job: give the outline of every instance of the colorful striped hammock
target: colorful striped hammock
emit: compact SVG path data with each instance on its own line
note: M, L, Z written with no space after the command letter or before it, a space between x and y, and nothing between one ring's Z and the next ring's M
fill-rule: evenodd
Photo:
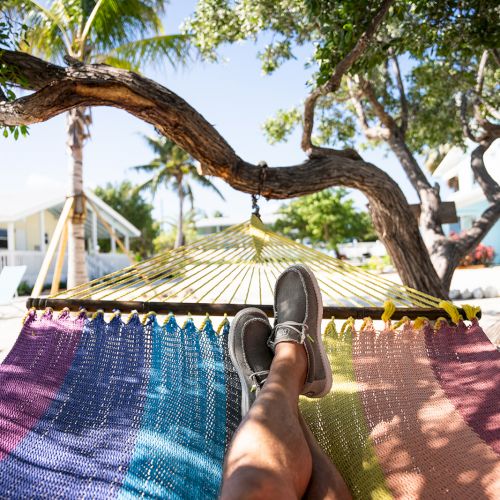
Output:
M1 499L54 498L217 498L225 451L240 421L240 383L227 353L228 318L215 330L208 316L198 330L190 315L181 327L170 313L163 324L149 311L222 315L235 312L250 303L270 312L273 283L280 272L294 262L306 262L318 277L329 317L347 318L341 329L332 318L323 332L335 380L330 394L320 400L301 399L300 409L317 440L345 478L355 498L451 498L455 499L500 498L500 354L482 332L472 306L459 310L451 304L354 267L276 235L255 218L249 222L51 297L32 297L28 302L30 309L17 342L0 367L0 495ZM125 322L117 311L108 319L102 312L70 314L68 308L58 315L46 306L129 311L135 308L145 314L132 313ZM370 318L382 318L385 326L376 331Z
M228 325L225 321L218 335L208 319L199 331L190 319L181 328L172 315L161 327L153 314L142 323L136 313L126 322L117 314L108 323L102 315L72 317L67 310L56 318L50 310L39 316L31 310L16 344L0 368L0 498L215 498L219 490L224 453L240 419L238 378L229 360L226 344ZM362 331L354 331L351 324L338 333L331 325L324 335L335 379L331 394L320 400L301 399L300 408L318 441L342 473L356 498L498 498L500 483L500 355L474 319L470 325L447 326L443 321L436 332L428 322L418 329L406 322L397 330L388 328L376 333L368 323Z

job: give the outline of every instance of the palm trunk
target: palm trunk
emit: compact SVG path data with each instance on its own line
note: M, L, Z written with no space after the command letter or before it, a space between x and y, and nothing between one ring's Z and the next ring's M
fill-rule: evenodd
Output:
M185 245L185 239L183 229L183 215L184 193L182 179L180 179L178 183L179 212L178 216L177 235L175 244L175 248Z
M68 241L68 263L67 286L70 288L79 285L88 281L86 265L85 242L84 226L85 220L85 201L83 191L83 150L85 123L85 108L75 108L68 112L67 119L67 143L69 158L69 166L70 182L68 196L74 196L74 201L73 212L69 222Z

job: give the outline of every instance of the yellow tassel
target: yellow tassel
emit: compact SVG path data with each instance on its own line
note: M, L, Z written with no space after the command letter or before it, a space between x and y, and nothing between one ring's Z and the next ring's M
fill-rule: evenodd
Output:
M165 318L163 324L164 325L166 325L174 316L174 315L171 311Z
M419 330L423 328L425 324L429 322L429 320L425 317L420 316L415 319L413 323L413 328L418 331Z
M121 311L117 309L113 312L111 317L110 318L110 322L115 318L120 317L121 315Z
M341 328L340 334L348 333L352 333L354 329L355 324L355 320L353 317L349 317L344 323Z
M227 313L224 314L224 318L223 320L219 325L217 329L217 334L220 334L225 326L230 323L227 317Z
M363 320L362 324L359 331L361 332L362 331L369 330L373 328L373 321L371 317L365 317Z
M36 313L36 309L35 307L31 307L26 313L23 318L22 321L23 326L26 322L28 318L32 312Z
M150 318L157 315L156 314L154 311L149 311L148 313L143 316L142 323L144 325L146 325L147 322L149 318Z
M190 320L192 320L192 317L190 313L188 312L186 319L182 327L183 329L186 328L187 325Z
M410 322L410 318L407 316L405 316L402 318L397 322L395 324L393 328L395 330L400 327L404 324L409 324Z
M99 309L93 313L92 316L92 320L95 320L97 317L102 316L104 315L104 311L101 309Z
M204 329L209 321L210 321L209 313L206 313L206 315L203 321L200 326L200 331Z
M447 319L443 317L440 317L436 319L434 327L434 331L438 331L442 326L446 326L448 323Z
M451 319L454 324L458 324L459 322L462 318L458 310L458 308L448 301L443 301L439 302L438 307L443 309L447 312Z
M389 322L394 313L396 309L396 308L392 300L389 299L384 302L384 311L381 317L382 321L386 322L385 323Z
M127 319L126 323L128 324L133 318L138 316L138 314L137 310L132 310L134 311L131 311Z
M60 312L59 314L59 318L63 316L64 315L70 315L70 309L68 307L64 307Z
M468 320L472 321L472 320L477 318L478 313L480 313L482 309L478 306L474 306L467 304L463 304L462 307L465 313Z
M338 335L338 334L335 323L335 318L333 315L325 328L324 333L325 336L330 335Z

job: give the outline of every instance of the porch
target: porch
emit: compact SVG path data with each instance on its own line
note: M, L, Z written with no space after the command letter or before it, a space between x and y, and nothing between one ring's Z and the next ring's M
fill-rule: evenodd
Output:
M31 288L34 285L44 258L45 252L40 251L20 250L15 250L11 251L5 250L0 250L0 272L5 265L27 265L27 270L23 279ZM87 271L90 279L94 279L115 271L129 265L130 261L126 254L114 252L108 253L102 253L96 252L86 254ZM67 259L66 257L61 275L61 281L66 283L67 277ZM51 282L54 270L54 262L50 268L46 279L46 283Z

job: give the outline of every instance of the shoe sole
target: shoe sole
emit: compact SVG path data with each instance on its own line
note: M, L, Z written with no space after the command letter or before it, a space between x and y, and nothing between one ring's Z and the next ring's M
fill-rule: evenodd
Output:
M318 308L318 312L317 327L315 331L315 335L310 335L314 340L315 345L319 345L319 352L321 360L323 364L325 375L325 386L323 390L315 395L314 398L320 398L329 393L332 386L333 380L330 362L327 355L321 336L321 331L323 315L323 306L321 297L322 297L318 282L311 269L306 264L298 264L291 267L299 268L308 275L312 283L316 298L316 304Z
M239 377L241 388L241 415L243 419L248 412L250 407L249 390L246 377L240 366L235 354L235 330L238 326L238 322L242 316L251 313L258 315L264 318L268 321L268 317L264 312L257 308L245 308L237 313L234 317L230 325L228 344L229 355L232 363Z

